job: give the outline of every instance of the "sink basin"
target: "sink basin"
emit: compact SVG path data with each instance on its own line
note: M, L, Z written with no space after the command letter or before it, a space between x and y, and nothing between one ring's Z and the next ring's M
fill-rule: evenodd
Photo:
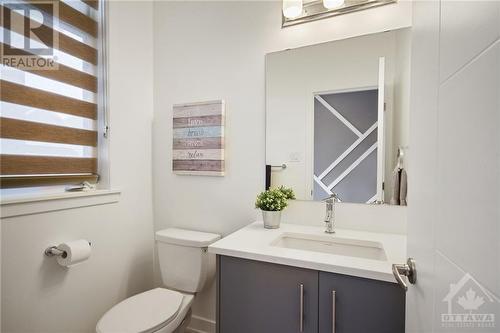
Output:
M361 240L355 239L339 238L335 236L323 235L325 236L294 233L284 233L269 245L284 248L325 253L337 255L355 257L375 260L386 261L387 259L385 252L381 243L372 241Z

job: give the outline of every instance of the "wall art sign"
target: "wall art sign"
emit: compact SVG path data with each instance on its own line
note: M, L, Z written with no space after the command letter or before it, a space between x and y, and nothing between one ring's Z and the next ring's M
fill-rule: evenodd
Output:
M177 104L173 106L173 153L172 162L173 172L177 174L194 175L223 176L225 170L224 147L224 136L225 104L223 100L216 100L216 101L182 104Z

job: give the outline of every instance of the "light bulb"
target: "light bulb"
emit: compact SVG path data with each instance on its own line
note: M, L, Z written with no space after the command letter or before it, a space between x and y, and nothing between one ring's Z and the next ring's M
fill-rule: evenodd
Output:
M283 0L283 15L287 18L291 19L296 18L302 15L303 9L303 5L302 0Z
M340 7L344 5L344 0L323 0L323 6L328 9L332 9Z

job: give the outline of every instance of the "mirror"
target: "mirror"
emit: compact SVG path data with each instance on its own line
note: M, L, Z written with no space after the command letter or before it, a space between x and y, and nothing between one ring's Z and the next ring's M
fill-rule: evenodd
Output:
M405 204L402 171L405 167L403 153L408 149L411 34L407 28L266 54L266 158L268 182L272 186L283 185L295 189L297 199L308 200L323 200L335 192L343 202Z

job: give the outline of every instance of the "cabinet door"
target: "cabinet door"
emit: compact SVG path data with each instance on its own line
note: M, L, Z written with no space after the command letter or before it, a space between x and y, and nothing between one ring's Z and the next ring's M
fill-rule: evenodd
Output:
M220 256L218 271L218 333L314 333L318 332L318 272L310 270L224 256ZM303 302L301 308L301 298ZM303 326L301 331L301 321Z
M319 333L400 333L405 331L405 294L403 289L394 283L361 278L338 274L319 272ZM335 321L335 329L331 328Z

